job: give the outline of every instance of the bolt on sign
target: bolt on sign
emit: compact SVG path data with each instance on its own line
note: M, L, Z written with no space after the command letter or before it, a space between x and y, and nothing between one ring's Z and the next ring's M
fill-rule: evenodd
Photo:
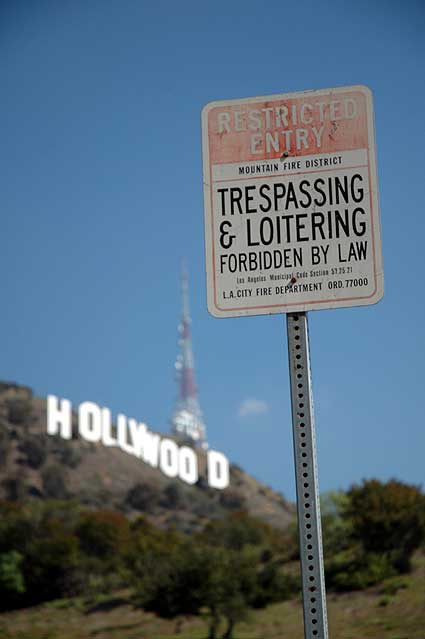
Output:
M209 311L216 317L301 312L312 310L374 304L384 295L376 169L372 94L365 85L338 88L242 99L211 102L203 108L202 116L207 286Z

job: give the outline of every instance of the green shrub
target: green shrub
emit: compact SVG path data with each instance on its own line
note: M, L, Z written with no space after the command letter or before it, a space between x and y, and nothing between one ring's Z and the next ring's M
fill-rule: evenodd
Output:
M399 576L397 576L390 579L386 580L382 587L379 591L384 595L395 596L399 590L405 589L409 587L409 583L406 579Z
M82 589L84 581L82 577L79 553L79 545L77 537L71 532L66 530L62 523L57 520L50 520L45 522L38 528L37 533L32 539L26 551L23 564L23 571L26 587L26 603L33 604L52 599L78 594Z
M33 519L22 504L5 501L0 502L0 553L7 553L11 551L17 551L24 556L28 545L35 533L36 525Z
M78 524L76 532L79 539L81 548L86 555L107 561L109 565L114 562L124 551L127 547L129 540L130 530L128 520L120 513L114 511L104 510L99 511L83 513Z
M347 511L350 501L346 493L334 491L323 494L320 501L321 511L321 519L323 539L323 544L325 557L336 555L349 547L353 542L353 528L351 518L347 515Z
M0 586L1 600L8 599L12 596L26 592L23 575L21 569L21 565L24 557L18 552L14 550L8 551L10 552L0 554Z
M200 534L200 538L202 542L212 546L219 546L234 550L240 550L246 545L259 545L268 543L271 530L269 526L251 517L243 512L233 513L224 519L209 521L204 529Z
M384 596L379 599L378 604L379 607L386 607L392 602L392 598L389 596Z
M372 553L364 553L362 549L358 547L354 547L340 553L326 562L326 581L328 586L338 591L360 590L366 588L394 575L395 571L388 556L382 554Z
M291 597L300 592L300 580L294 576L285 573L279 561L272 560L265 563L257 573L257 581L256 590L251 601L251 605L256 608L261 608L271 603L283 601Z

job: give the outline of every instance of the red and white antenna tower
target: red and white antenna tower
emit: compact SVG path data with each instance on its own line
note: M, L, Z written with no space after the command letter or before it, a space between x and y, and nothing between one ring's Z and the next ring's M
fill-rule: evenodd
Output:
M171 420L172 432L201 448L207 449L206 430L201 409L199 405L197 387L195 381L194 362L190 327L191 321L189 307L188 282L188 273L183 265L181 279L182 301L182 318L178 328L179 336L179 353L175 364L178 386L178 397L175 410Z

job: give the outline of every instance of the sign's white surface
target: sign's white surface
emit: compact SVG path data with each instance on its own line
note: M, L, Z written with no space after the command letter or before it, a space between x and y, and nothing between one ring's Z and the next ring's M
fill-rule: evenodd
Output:
M366 86L353 86L340 88L208 103L202 113L206 261L209 312L218 317L280 313L373 304L383 296L383 280L377 186L372 95Z

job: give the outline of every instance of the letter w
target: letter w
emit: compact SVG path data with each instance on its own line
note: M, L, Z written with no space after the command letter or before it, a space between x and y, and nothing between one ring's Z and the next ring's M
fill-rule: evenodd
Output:
M159 435L149 432L147 429L143 439L143 452L142 456L144 462L149 463L151 466L156 467L158 466L159 451L159 445L160 439Z

